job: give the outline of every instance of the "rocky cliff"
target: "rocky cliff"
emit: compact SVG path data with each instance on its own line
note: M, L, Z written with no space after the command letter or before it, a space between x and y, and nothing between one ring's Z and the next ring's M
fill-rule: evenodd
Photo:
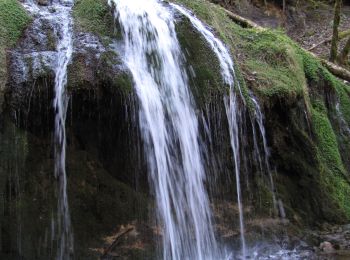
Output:
M317 59L311 56L280 31L243 28L231 21L222 8L203 0L178 0L214 29L213 30L230 48L236 63L238 82L243 90L243 98L240 102L245 139L241 141L246 152L242 151L245 166L243 182L249 184L243 190L248 237L252 241L267 231L271 234L281 234L286 229L293 235L301 235L304 228L319 228L323 223L342 224L350 221L350 86L328 72ZM81 258L96 258L129 224L133 231L123 238L116 251L126 257L144 259L154 254L156 241L160 235L158 227L153 218L153 195L149 192L147 174L138 123L138 103L135 96L131 75L120 58L123 51L120 41L121 33L106 0L77 0L73 9L74 25L74 54L68 69L67 157L68 189L77 254ZM31 17L16 0L5 0L0 3L0 136L0 191L2 195L0 220L1 230L0 242L2 255L8 258L25 256L29 259L47 259L55 253L49 235L56 210L52 136L54 124L53 108L55 55L57 46L57 37L54 26L45 18ZM214 205L218 231L223 241L229 243L237 240L237 212L235 202L235 181L232 176L228 185L227 176L232 175L233 166L222 94L228 93L228 88L221 79L219 64L215 55L185 17L177 14L176 30L187 60L192 91L198 108L197 113L204 119L201 123L202 135L206 134L206 123L212 127L209 146L211 158L207 163L209 177L207 185ZM265 170L261 173L253 149L254 115L250 98L256 96L264 113L271 168L275 182L275 191L270 190ZM272 203L273 192L277 194L285 213L274 210ZM39 1L44 6L49 2ZM263 143L259 137L259 147ZM261 223L265 226L261 232Z

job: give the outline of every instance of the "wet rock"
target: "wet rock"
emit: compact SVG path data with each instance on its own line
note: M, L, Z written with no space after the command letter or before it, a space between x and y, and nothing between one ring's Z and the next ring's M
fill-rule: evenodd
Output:
M350 231L350 224L348 224L343 226L342 227L343 231Z
M58 38L60 36L55 33L57 24L52 19L45 17L37 17L33 22L31 26L25 31L24 36L21 41L18 45L16 49L20 50L24 53L44 51L55 51L57 46Z
M320 250L326 253L331 253L335 251L333 250L335 250L333 246L330 242L326 241L321 243L319 249L320 247Z
M45 6L47 6L49 4L48 0L38 0L37 3L38 1L38 5Z
M131 76L127 68L120 58L119 55L120 51L114 43L106 46L102 44L98 37L89 33L79 33L74 40L74 51L71 63L68 68L68 83L67 88L71 91L75 91L81 89L90 89L92 88L99 91L99 86L103 85L111 89L118 90L124 93L130 93L132 88L131 85Z
M52 51L48 51L27 53L21 53L14 50L10 59L10 83L13 87L26 82L31 82L40 77L41 76L47 76L54 73L54 69L56 65L57 57L57 53Z

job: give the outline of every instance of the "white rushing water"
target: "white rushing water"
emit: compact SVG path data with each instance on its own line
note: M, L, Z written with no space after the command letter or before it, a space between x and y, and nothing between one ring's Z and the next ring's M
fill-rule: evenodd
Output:
M56 115L55 116L55 140L56 144L55 157L55 174L59 181L58 219L59 227L59 245L57 259L69 259L70 255L73 251L73 234L71 228L71 224L67 192L66 158L66 132L65 127L68 99L65 87L67 83L67 68L72 56L73 50L73 23L71 15L71 8L73 4L73 0L62 1L64 5L58 4L55 7L58 13L56 22L60 24L61 31L59 32L60 38L58 45L58 63L55 78L55 93L54 106Z
M139 114L141 131L145 146L145 151L148 162L150 179L156 198L159 219L163 227L163 259L220 259L214 234L208 196L205 189L205 173L201 153L199 140L198 125L193 99L189 90L188 79L184 66L184 57L181 51L176 35L173 16L170 10L164 6L161 1L153 0L109 0L109 4L115 7L115 18L121 26L124 37L124 61L129 68L133 76L135 88L140 104Z
M53 105L55 112L55 176L58 181L58 191L57 232L53 224L52 231L52 238L57 240L57 254L56 259L70 259L73 252L73 233L71 227L67 190L66 159L66 132L65 125L68 101L67 93L65 88L67 83L67 68L72 56L73 50L73 21L71 14L73 4L73 0L53 0L46 6L38 6L35 1L29 0L23 3L25 8L34 15L35 19L34 23L41 23L45 22L50 23L53 27L57 40L55 75L55 96Z
M232 150L233 152L233 158L235 166L236 187L237 193L237 199L239 210L239 214L240 232L242 248L242 258L246 259L246 245L244 233L244 221L242 200L240 182L240 161L239 128L239 121L240 111L237 105L237 99L235 87L235 75L234 64L229 52L225 45L216 37L214 35L207 26L206 26L188 10L176 4L171 4L174 8L187 17L208 43L217 56L220 63L222 76L226 84L230 86L229 98L226 95L224 99L229 126L229 130ZM242 96L242 94L239 85L237 83L237 89Z

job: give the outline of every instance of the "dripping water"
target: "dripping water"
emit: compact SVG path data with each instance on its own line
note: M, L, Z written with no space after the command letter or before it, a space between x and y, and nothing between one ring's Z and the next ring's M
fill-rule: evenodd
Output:
M53 0L46 6L40 6L31 0L27 0L23 4L26 9L34 15L35 19L34 23L40 23L47 22L52 23L57 40L57 45L55 55L56 64L55 69L55 95L53 104L55 113L55 128L54 132L55 154L55 176L58 181L58 192L57 227L56 232L53 224L51 232L53 237L57 240L57 252L56 259L70 259L73 252L73 233L71 228L71 224L68 201L67 190L66 159L66 131L65 126L68 101L68 97L66 92L67 76L67 68L72 56L73 50L73 21L71 15L73 0Z
M258 126L263 145L264 160L264 167L268 175L270 184L270 188L271 190L273 203L275 212L280 212L281 214L279 215L284 215L284 211L282 201L280 200L277 201L276 196L276 191L274 182L272 172L269 161L270 153L267 142L266 133L264 124L263 120L264 120L262 112L259 104L255 98L251 95L250 94L251 99L253 102L255 109L255 120ZM256 135L255 127L253 124L252 129L253 127L254 137L254 142L255 144L257 138ZM260 164L262 160L259 151L258 158ZM256 147L255 149L256 151L260 148ZM263 169L261 169L262 173Z

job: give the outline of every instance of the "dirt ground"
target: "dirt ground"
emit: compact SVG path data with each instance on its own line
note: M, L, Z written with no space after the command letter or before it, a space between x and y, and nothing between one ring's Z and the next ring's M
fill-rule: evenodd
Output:
M333 15L333 5L326 2L314 1L308 0L302 1L298 1L293 5L287 5L286 13L283 13L282 6L280 6L268 2L266 6L262 3L265 1L247 0L226 1L220 0L213 0L213 2L218 3L230 10L244 17L249 19L262 26L271 28L284 30L288 35L300 44L303 48L308 49L324 40L332 37ZM343 1L344 4L342 8L341 21L339 29L340 32L350 29L350 1ZM330 50L330 43L320 45L312 51L323 58L328 58ZM339 50L341 50L345 43L347 38L340 41Z

